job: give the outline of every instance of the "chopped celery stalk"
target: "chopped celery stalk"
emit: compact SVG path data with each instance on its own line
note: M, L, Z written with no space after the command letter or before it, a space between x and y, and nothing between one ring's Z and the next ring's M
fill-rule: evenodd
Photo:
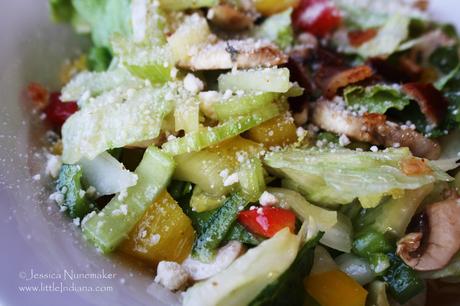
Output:
M247 130L257 125L278 115L280 111L276 105L269 105L271 106L259 110L250 115L232 118L215 127L207 127L195 132L189 133L182 137L168 142L163 145L163 150L173 155L178 155L202 150L207 147L238 135Z
M103 93L120 87L129 88L136 88L143 85L143 81L133 76L125 69L118 68L104 72L84 72L80 73L74 78L62 89L61 100L65 102L81 100L82 96L84 100L88 99L91 97L95 97Z
M357 236L353 242L353 253L363 257L369 257L373 254L378 253L385 253L390 251L393 249L391 245L383 234L377 231L373 230L361 234Z
M273 194L280 202L280 206L283 207L292 209L300 220L303 221L308 220L310 216L314 219L319 230L324 232L333 227L337 222L337 212L328 210L311 204L307 201L305 199L302 195L295 191L284 188L275 188L271 187L266 190Z
M137 175L125 169L122 163L121 163L107 152L103 152L92 160L84 158L79 162L83 172L83 179L87 186L92 186L96 189L99 196L115 194L123 191L137 183Z
M310 272L314 263L315 256L314 249L317 244L322 234L318 234L301 247L296 256L295 259L286 271L278 277L273 280L262 292L258 294L256 298L252 300L249 306L261 306L284 305L300 305L306 299L314 301L309 303L306 305L314 306L319 305L306 291L304 288L304 279Z
M209 27L205 18L197 14L193 14L192 16L187 17L183 23L179 27L173 35L168 38L168 44L171 50L173 58L175 62L188 62L190 58L191 54L191 49L201 45L207 43L210 37L211 33Z
M369 303L369 305L376 306L390 306L387 296L386 291L386 283L381 281L376 280L371 283L367 288L369 293L367 300Z
M139 90L126 90L120 91L116 90L98 97L91 104L72 115L65 123L62 129L63 149L63 161L70 164L75 163L83 158L92 159L101 153L109 149L121 147L134 143L154 139L159 135L163 119L172 110L173 102L165 99L165 94L171 90L167 86L163 88L151 88L147 87Z
M174 112L175 126L176 131L184 130L186 133L191 132L198 131L199 127L200 111L199 106L199 101L193 97L188 99L179 101L176 101L176 107Z
M245 244L252 245L257 245L261 243L264 239L263 237L256 236L256 235L248 231L244 226L239 223L235 223L231 229L229 231L225 239L225 241L231 241L233 240L238 241Z
M195 186L192 196L190 200L190 205L194 211L198 212L198 213L215 209L221 206L222 202L225 198L221 196L216 196L210 195L202 191L199 187L200 186Z
M383 277L383 278L388 285L389 291L391 295L395 300L401 304L404 304L412 298L424 290L425 286L423 281L413 269L405 264L398 256L394 254L389 255L391 266Z
M291 86L289 79L290 74L288 68L265 68L263 69L241 70L220 75L218 79L219 90L222 91L230 90L235 91L239 90L248 91L255 91L284 93L288 91Z
M268 153L264 161L276 175L287 178L296 183L297 187L306 198L312 202L325 205L351 203L356 197L368 200L372 198L380 198L387 195L399 196L401 192L396 191L404 189L413 190L436 181L450 181L452 178L432 165L428 171L419 175L408 175L402 170L401 161L410 160L418 161L419 159L412 156L408 148L396 149L389 149L377 152L361 152L345 149L323 150L314 148L308 149L300 149L292 148L284 151ZM376 205L379 201L374 200L372 204ZM362 188L364 183L367 188Z
M174 160L168 155L160 151L154 146L150 146L146 151L142 160L135 172L139 178L137 184L128 189L126 197L121 196L116 196L105 206L101 212L90 217L82 225L84 237L91 241L100 249L105 253L113 251L128 234L142 217L147 209L161 192L165 189L169 182L174 168Z
M237 193L234 193L225 200L221 207L212 214L206 223L205 230L199 236L195 242L192 252L192 256L203 262L210 262L215 255L215 253L221 243L224 239L237 218L239 211L249 204L249 202Z
M155 84L160 84L171 80L171 71L173 64L171 53L167 46L151 46L134 44L122 37L118 36L112 39L112 47L115 54L119 57L121 61L132 74L142 79L146 79Z
M235 261L225 270L202 282L196 284L184 293L183 306L200 306L223 305L235 306L248 304L262 292L266 286L270 284L286 271L295 259L299 248L299 238L290 233L288 229L283 229L273 237L263 242L256 247L251 249Z
M278 98L278 94L272 93L263 93L259 94L249 94L241 96L234 96L226 100L221 101L218 103L213 104L213 112L218 120L225 120L232 117L244 115L248 115L255 111L259 110L271 104Z
M352 247L352 234L353 228L350 219L344 215L338 212L337 217L337 223L331 228L325 231L324 235L320 241L322 244L334 249L337 250L348 253Z
M433 188L433 184L430 184L418 189L405 191L404 196L396 199L390 199L376 208L380 212L371 227L383 233L386 232L390 232L398 238L404 236L406 229L410 222L410 221L425 197L429 194Z
M255 29L254 34L256 38L267 39L277 44L280 48L284 49L292 45L294 38L293 28L291 22L292 7L283 12L273 15L267 18L260 26Z
M175 179L194 183L204 192L209 195L215 197L220 197L236 190L239 186L235 184L224 186L224 180L237 171L239 166L239 156L246 158L251 158L259 155L263 148L256 143L238 136L214 146L209 147L201 151L180 155L176 157L177 166L174 175Z
M365 259L350 253L350 254L345 253L335 258L335 260L341 271L345 273L356 281L362 285L365 285L374 280L376 276L374 272L371 268L369 264Z
M250 202L257 202L260 196L266 188L265 183L264 174L262 164L259 158L253 158L242 162L238 173L239 181L241 187L242 193Z
M82 189L81 183L82 173L82 168L78 165L72 165L64 164L61 169L57 182L57 191L63 195L63 203L59 205L65 206L70 217L75 218L82 218L91 211L92 206L85 197L85 193Z
M218 0L160 0L160 5L162 9L176 11L182 10L195 9L207 7L212 7L218 4Z

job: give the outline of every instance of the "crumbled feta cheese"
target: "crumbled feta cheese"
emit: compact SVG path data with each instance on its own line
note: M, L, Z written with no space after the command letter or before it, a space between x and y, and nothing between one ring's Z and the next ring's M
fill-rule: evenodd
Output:
M82 199L85 195L86 193L84 190L80 189L79 191L79 195Z
M198 78L193 75L194 74L188 73L184 79L184 85L185 89L194 94L195 94L203 90L204 89L204 85L202 81Z
M259 199L259 203L263 206L271 205L275 205L279 203L279 202L278 198L274 195L268 192L269 191L264 191L260 197Z
M259 207L257 210L257 214L262 215L264 214L264 212L262 207Z
M239 182L239 180L238 173L234 173L230 175L223 181L223 184L225 187L230 186L234 184Z
M395 144L394 142L392 146L395 148L399 148L400 147L400 143L396 142Z
M74 218L73 220L73 224L77 226L80 226L80 218L76 217L78 218Z
M128 196L127 189L125 189L121 191L120 192L118 195L117 199L120 201L124 201L124 199Z
M56 178L59 174L60 170L62 166L62 162L61 157L56 155L48 154L47 157L47 162L45 172L46 174L52 176L50 177Z
M227 89L224 93L224 95L222 97L223 100L228 100L231 96L232 98L233 93L232 90Z
M52 193L49 197L49 200L54 201L59 205L62 205L64 202L64 195L62 193L57 191L57 192Z
M371 146L370 149L372 152L377 152L378 151L378 147L374 145L375 146Z
M222 170L219 174L219 176L223 178L224 179L226 179L227 178L229 174L229 170L227 169Z
M342 134L339 138L339 145L342 146L346 146L350 144L351 142L348 137L344 134Z
M158 244L161 238L162 237L158 234L155 234L151 236L150 239L150 243L152 246Z
M296 130L296 134L298 138L303 138L305 136L306 132L306 130L302 127L298 127Z
M119 215L127 215L128 211L128 206L125 204L123 204L119 206L121 207L112 211L112 215L116 216Z
M176 139L177 137L174 135L171 134L167 136L167 141L172 141Z
M41 175L39 174L34 175L32 178L34 181L39 181L41 179Z
M178 69L174 67L173 67L170 72L170 75L172 79L176 79L178 71Z
M81 222L81 225L83 225L91 218L97 214L95 213L97 212L93 211L92 212L86 215Z
M175 262L165 261L161 261L158 265L157 270L157 274L154 281L162 285L166 288L170 290L177 290L183 287L187 283L189 276L186 270L182 266Z

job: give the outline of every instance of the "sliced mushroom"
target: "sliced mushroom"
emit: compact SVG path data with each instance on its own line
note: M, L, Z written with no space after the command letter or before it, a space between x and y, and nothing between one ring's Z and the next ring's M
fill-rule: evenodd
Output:
M209 10L207 16L211 23L218 27L228 31L239 31L247 29L253 26L253 18L249 15L233 6L228 4L222 4L214 7Z
M377 145L383 145L387 147L408 147L415 156L431 159L437 159L440 155L440 147L438 143L425 137L421 134L409 128L404 129L396 123L390 122L386 120L386 116L378 114L356 114L347 110L343 101L338 102L334 102L327 100L320 100L314 104L312 116L312 120L314 124L325 130L339 134L343 134L356 140L366 142Z
M263 40L245 39L247 40L238 40L220 41L215 44L203 46L202 48L197 48L191 52L190 57L187 61L182 61L178 63L178 67L189 69L194 71L201 70L231 69L235 67L243 69L261 67L269 67L284 64L289 60L286 55L276 47L273 43Z
M398 242L397 253L403 260L406 264L419 271L428 271L441 269L447 265L455 254L460 250L460 197L456 196L447 200L430 205L426 209L426 213L429 227L429 231L425 233L420 232L408 234Z

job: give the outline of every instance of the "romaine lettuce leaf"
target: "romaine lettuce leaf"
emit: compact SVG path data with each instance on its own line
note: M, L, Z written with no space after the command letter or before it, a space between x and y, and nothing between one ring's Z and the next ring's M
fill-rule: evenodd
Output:
M277 44L282 49L286 48L292 44L294 40L294 35L291 20L292 9L291 8L283 12L273 15L269 17L259 26L255 28L254 35L256 38L267 39Z
M430 164L433 171L425 174L417 175L407 175L401 170L400 162L406 159L415 159L407 148L395 149L389 149L377 152L361 152L345 149L320 150L315 148L307 149L298 149L292 148L279 152L272 152L265 157L265 162L272 170L274 174L290 180L308 200L322 205L341 204L349 204L358 197L365 206L371 206L379 203L378 199L384 195L399 194L395 190L408 189L415 189L438 180L448 181L453 178Z
M393 108L400 110L404 109L410 103L410 99L397 88L389 85L376 85L365 88L361 86L350 86L345 89L343 95L347 105L357 109L364 109L368 112L373 113L377 113L384 114L388 109Z
M107 0L72 0L72 4L79 16L89 24L91 29L92 40L96 46L106 47L110 48L110 40L114 33L121 34L128 37L131 33L130 16L130 0L119 0L115 1Z
M63 151L63 161L70 164L75 163L84 157L91 160L101 153L109 149L121 147L134 143L153 139L159 135L164 117L172 111L174 103L174 95L170 86L166 86L157 88L147 87L140 89L114 90L106 93L94 99L90 104L71 116L62 127ZM171 99L164 98L167 94L172 95Z

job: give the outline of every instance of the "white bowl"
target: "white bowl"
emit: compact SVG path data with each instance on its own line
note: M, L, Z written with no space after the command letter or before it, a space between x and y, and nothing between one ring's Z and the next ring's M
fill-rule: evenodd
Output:
M66 26L52 24L48 19L47 0L20 0L10 1L2 0L0 4L0 152L0 201L1 205L0 224L0 306L13 305L81 306L90 305L163 305L145 290L151 284L153 273L122 263L120 259L103 257L81 239L78 229L57 211L56 205L47 201L49 190L45 187L49 181L43 174L38 182L32 179L35 174L43 172L43 157L39 148L43 140L44 129L30 115L31 110L23 96L26 85L31 81L37 81L57 90L57 73L63 59L71 57L88 43L84 38L78 37ZM457 0L433 0L432 9L435 16L441 20L456 22L460 21ZM110 292L60 292L61 285L75 288L85 286L94 291L99 286L106 286ZM91 277L88 273L106 273L104 279L67 279L71 271ZM35 286L44 292L46 286L53 286L57 292L46 292L34 293L20 291L27 290L24 286ZM31 271L37 274L31 279ZM107 273L115 274L109 279Z

